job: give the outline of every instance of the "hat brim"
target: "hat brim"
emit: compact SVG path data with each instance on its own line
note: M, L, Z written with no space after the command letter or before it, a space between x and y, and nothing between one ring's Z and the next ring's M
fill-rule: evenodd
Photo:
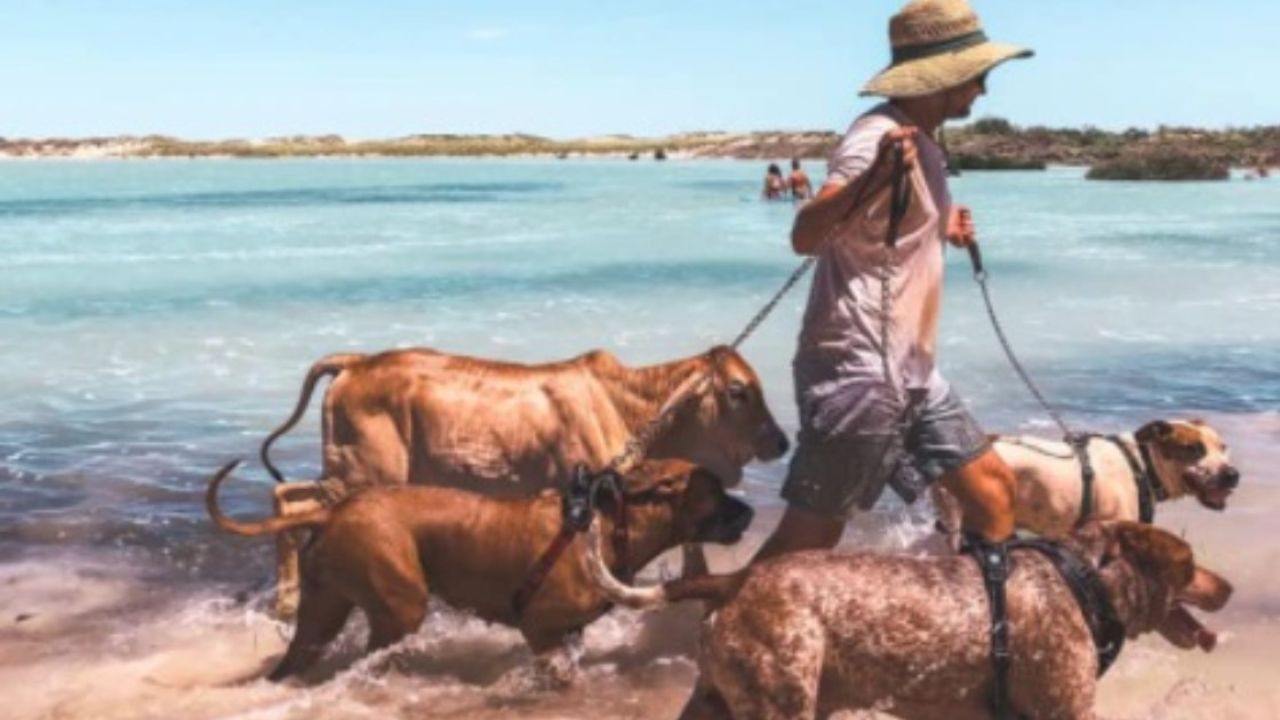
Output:
M871 79L861 90L860 95L875 95L893 98L904 98L924 96L959 86L987 72L1006 61L1031 57L1034 53L1031 49L994 42L985 42L969 48L909 61L889 66Z

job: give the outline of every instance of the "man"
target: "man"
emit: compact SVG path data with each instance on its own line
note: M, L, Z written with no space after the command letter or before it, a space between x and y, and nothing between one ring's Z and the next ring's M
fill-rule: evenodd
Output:
M813 194L811 183L809 178L802 168L799 158L794 158L790 161L792 170L788 179L788 185L793 200L808 200Z
M856 120L830 159L828 178L817 197L799 212L791 234L794 251L819 258L793 366L801 426L799 440L781 496L789 503L780 524L758 553L757 559L804 549L833 547L839 540L850 512L871 509L887 484L910 503L928 482L939 481L961 501L966 530L987 542L1000 543L1014 533L1013 474L991 449L982 430L935 368L935 342L943 269L943 239L960 248L975 242L975 228L967 207L950 205L944 156L933 135L946 119L967 117L976 98L985 93L986 73L1006 60L1031 56L1030 50L989 42L966 0L913 0L889 21L893 63L868 83L861 93L889 98ZM901 178L910 189L905 210L891 223L895 147L900 149Z

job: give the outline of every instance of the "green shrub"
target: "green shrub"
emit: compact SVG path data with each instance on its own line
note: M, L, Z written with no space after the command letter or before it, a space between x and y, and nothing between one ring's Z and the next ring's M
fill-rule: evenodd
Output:
M1223 180L1229 177L1229 169L1227 163L1216 158L1190 154L1184 151L1167 149L1157 149L1139 153L1135 152L1123 154L1113 159L1100 162L1092 166L1085 177L1092 180L1154 180L1165 181L1188 180Z
M998 117L988 117L977 120L969 127L973 133L979 135L1008 135L1012 134L1016 131L1014 127L1008 120Z
M1045 162L1039 159L1006 155L988 154L956 153L949 158L949 167L958 170L1044 170L1046 166Z

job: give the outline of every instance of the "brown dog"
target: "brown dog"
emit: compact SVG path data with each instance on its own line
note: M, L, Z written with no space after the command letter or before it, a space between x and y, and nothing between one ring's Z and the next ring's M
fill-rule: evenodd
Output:
M1131 462L1135 462L1150 480L1154 502L1192 496L1209 509L1222 511L1239 482L1239 473L1230 461L1227 446L1217 431L1200 419L1151 421L1134 432L1116 435L1119 445L1103 437L1092 437L1085 448L1095 475L1091 494L1089 520L1140 520L1139 489ZM1065 536L1082 521L1083 486L1081 462L1071 446L1064 442L1029 436L994 436L993 448L1014 471L1017 479L1015 507L1017 526L1043 536L1058 538ZM960 507L943 487L936 484L932 491L941 526L948 529L953 548L959 545Z
M645 589L630 588L616 581L595 554L600 539L593 527L589 542L592 574L616 603L649 608L674 600L703 599L719 607L705 623L701 639L700 680L682 718L795 719L822 717L842 709L879 709L904 718L985 718L993 676L988 603L978 565L968 556L923 557L860 553L805 552L778 557L733 574L684 579ZM1067 545L1097 568L1109 600L1129 637L1154 630L1179 647L1212 650L1216 637L1196 621L1182 603L1214 612L1224 606L1232 590L1226 581L1195 564L1191 548L1176 536L1147 524L1093 522L1073 533ZM1090 631L1071 591L1051 563L1033 550L1011 552L1012 571L1006 586L1011 642L1010 701L1014 716L1092 719L1098 659Z
M335 506L296 516L245 523L226 518L217 505L217 488L237 463L224 466L211 480L206 493L207 512L221 529L248 537L306 526L321 530L304 559L303 583L296 632L285 656L269 677L275 681L303 672L315 662L357 605L365 612L370 626L369 651L385 647L416 631L425 617L428 594L432 592L455 608L473 610L480 618L517 627L536 654L543 656L561 649L565 640L605 612L611 603L588 577L582 538L575 538L518 616L511 600L562 528L561 496L551 491L530 499L499 499L450 488L411 486L370 489L352 496ZM680 461L648 461L624 477L629 559L638 568L666 550L684 542L734 543L740 538L754 514L749 506L725 493L719 480L709 472ZM613 500L604 497L603 512Z

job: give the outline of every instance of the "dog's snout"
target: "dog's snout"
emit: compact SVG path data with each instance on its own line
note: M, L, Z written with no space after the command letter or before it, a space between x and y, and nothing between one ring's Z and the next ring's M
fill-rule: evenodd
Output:
M1228 466L1219 473L1219 484L1225 489L1233 489L1237 487L1239 483L1240 477L1238 470L1234 467Z
M750 505L734 497L725 495L718 505L715 519L712 523L715 529L709 528L703 539L715 542L736 542L750 525L754 517L754 510Z
M735 498L730 498L731 502L729 512L731 520L735 525L741 527L744 531L754 517L754 510L751 506L744 502Z

